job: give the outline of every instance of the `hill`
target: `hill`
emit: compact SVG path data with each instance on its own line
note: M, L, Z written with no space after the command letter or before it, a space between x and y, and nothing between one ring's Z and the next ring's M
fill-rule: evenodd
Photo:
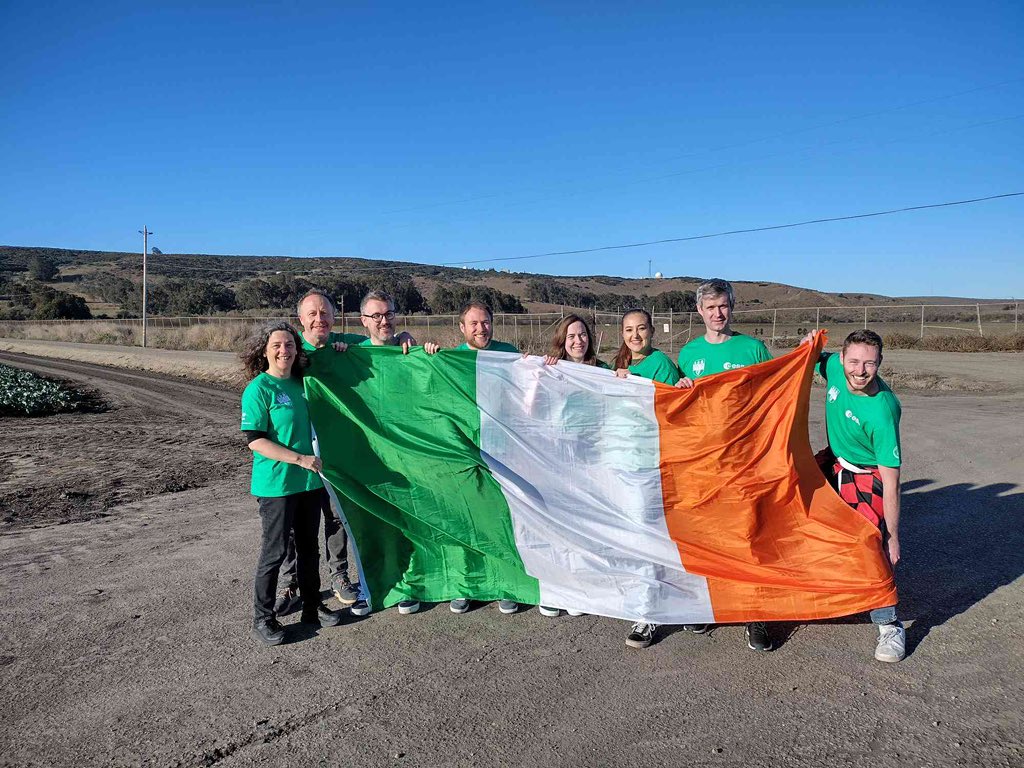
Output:
M693 294L703 277L627 278L603 275L564 276L341 257L334 258L187 254L155 254L147 259L150 292L148 309L155 314L204 314L212 312L262 312L289 308L296 297L313 285L326 287L351 309L366 288L382 285L399 297L400 311L450 313L472 293L492 302L498 312L549 311L567 307L613 311L626 306L654 306L660 311L693 309ZM38 247L0 246L0 293L9 298L29 289L48 290L51 304L55 294L82 297L95 314L137 314L142 273L141 254ZM908 298L859 293L830 293L767 281L733 281L739 309L790 307L883 305L903 303ZM913 303L965 302L974 300L915 296Z

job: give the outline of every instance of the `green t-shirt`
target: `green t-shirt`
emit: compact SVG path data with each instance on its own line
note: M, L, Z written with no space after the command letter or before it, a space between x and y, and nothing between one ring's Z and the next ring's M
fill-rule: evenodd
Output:
M519 353L519 351L514 345L492 339L486 348L486 351L507 352ZM470 350L475 348L464 342L464 343L454 349L461 350Z
M356 343L357 346L374 346L372 338L368 337ZM394 337L392 343L388 344L380 345L383 346L399 346L397 341L397 337Z
M596 367L608 370L611 370L611 366L607 363L604 362L599 359L597 359L596 363Z
M692 340L681 349L678 356L679 369L683 375L695 380L701 377L751 365L773 359L763 342L744 334L736 333L722 343L712 344L702 336Z
M302 381L294 378L280 379L263 372L249 383L242 394L241 403L242 412L241 429L265 431L270 440L304 455L313 455L311 426ZM250 493L259 497L279 497L324 487L319 475L294 464L273 460L254 452Z
M659 382L671 385L676 384L680 378L679 371L669 358L661 350L653 349L649 355L641 361L627 367L630 373Z
M325 347L329 346L337 342L343 342L349 345L358 345L369 340L366 336L359 334L340 333L331 331L329 334ZM308 353L316 351L318 348L314 346L309 342L300 334L302 341L302 349Z
M901 467L901 452L899 426L901 415L901 403L885 382L877 377L878 391L872 396L850 393L839 354L829 353L819 365L819 371L827 383L825 408L827 432L830 445L835 454L856 465L864 467L882 466L889 467Z

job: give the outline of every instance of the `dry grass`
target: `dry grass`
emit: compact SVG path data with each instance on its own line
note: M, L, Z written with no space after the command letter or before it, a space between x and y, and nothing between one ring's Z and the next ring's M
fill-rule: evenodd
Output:
M891 333L882 337L885 346L892 349L913 349L948 352L1024 352L1024 333L1018 333L995 336L956 335L926 336L922 338L903 333Z

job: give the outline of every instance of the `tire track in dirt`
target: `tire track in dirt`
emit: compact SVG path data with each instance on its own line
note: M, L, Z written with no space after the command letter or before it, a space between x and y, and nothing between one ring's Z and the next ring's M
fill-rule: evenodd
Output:
M0 447L0 468L4 469L0 485L0 530L82 520L106 515L108 508L154 495L199 487L244 469L250 460L237 428L239 394L229 388L156 374L126 371L93 364L0 352L0 361L92 392L111 405L104 413L70 413L44 417L3 419L5 439Z

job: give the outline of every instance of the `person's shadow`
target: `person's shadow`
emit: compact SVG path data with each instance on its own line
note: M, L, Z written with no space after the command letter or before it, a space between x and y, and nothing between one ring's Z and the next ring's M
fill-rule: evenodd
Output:
M964 482L936 488L937 480L919 479L903 483L900 525L902 558L895 571L900 601L898 611L900 618L908 621L907 637L909 654L925 639L933 628L964 612L1002 586L1012 583L1024 573L1024 493L1013 493L1017 486L1011 483L995 483L978 487Z

